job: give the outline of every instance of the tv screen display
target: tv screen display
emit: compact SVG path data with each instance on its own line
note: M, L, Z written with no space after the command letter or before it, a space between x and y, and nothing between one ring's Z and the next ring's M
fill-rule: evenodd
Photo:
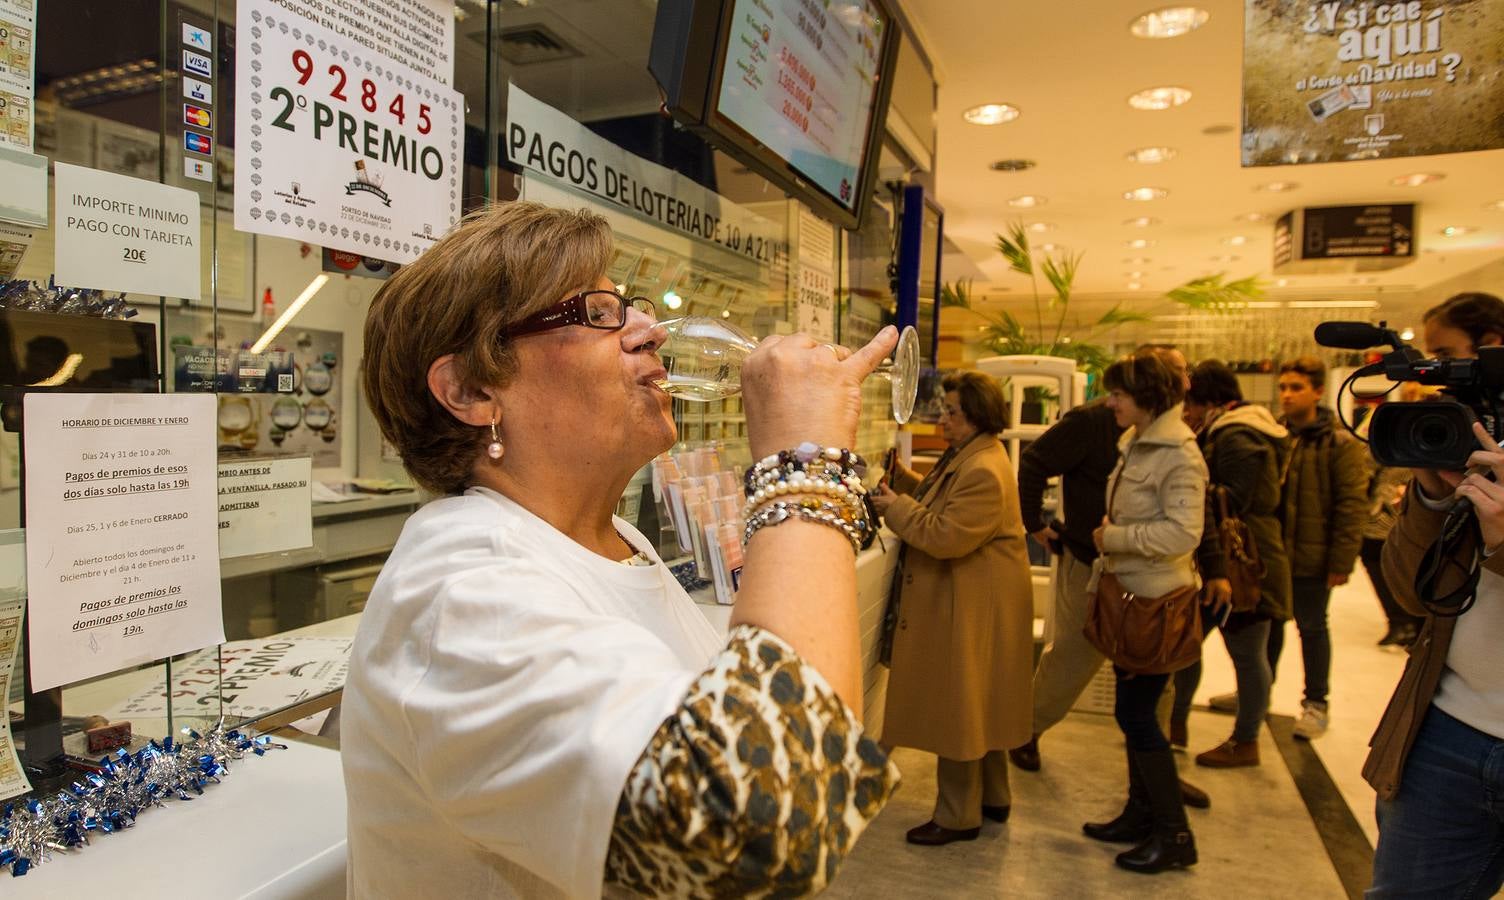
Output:
M781 163L853 221L863 208L863 192L870 185L868 156L877 150L874 135L893 56L895 24L882 1L872 0L729 0L729 13L722 16L723 33L708 117L714 130L735 137L774 164Z

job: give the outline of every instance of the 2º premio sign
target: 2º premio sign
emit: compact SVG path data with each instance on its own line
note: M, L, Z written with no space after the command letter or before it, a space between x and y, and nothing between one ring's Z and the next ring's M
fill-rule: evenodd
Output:
M236 117L236 150L249 154L250 176L236 178L236 227L397 262L410 262L459 218L463 99L457 92L287 11L272 0L244 0L239 7L239 32L249 38L237 60L237 105L251 112Z

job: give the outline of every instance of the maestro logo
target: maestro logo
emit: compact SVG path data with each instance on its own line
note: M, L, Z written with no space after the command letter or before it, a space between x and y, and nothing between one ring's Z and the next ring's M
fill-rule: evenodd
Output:
M382 190L383 176L368 170L364 160L357 159L354 164L356 172L355 179L345 185L345 192L347 196L352 196L357 192L370 193L382 202L384 206L391 206L391 200L388 194Z
M287 189L273 189L273 195L282 200L285 205L301 208L315 206L317 201L305 195L300 182L292 181Z

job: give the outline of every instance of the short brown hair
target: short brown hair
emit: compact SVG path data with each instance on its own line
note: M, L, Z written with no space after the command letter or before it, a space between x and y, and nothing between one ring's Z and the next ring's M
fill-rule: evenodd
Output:
M606 219L584 210L566 211L523 200L494 205L470 214L415 261L402 267L377 292L366 315L362 380L367 399L381 431L401 455L407 472L425 489L446 495L466 488L476 457L490 440L489 430L461 423L431 395L427 382L428 369L441 357L454 353L458 376L468 390L502 387L517 375L518 358L504 331L516 322L576 292L590 289L604 274L613 245Z
M947 374L942 380L943 391L957 393L962 412L970 424L980 432L995 435L1003 431L1008 424L1005 400L996 379L974 369Z
M1109 391L1121 391L1129 395L1140 409L1148 410L1155 416L1160 416L1183 400L1185 387L1183 378L1162 359L1159 352L1147 351L1123 357L1110 365L1103 375L1102 384Z
M1465 292L1454 295L1442 303L1428 310L1423 317L1423 323L1435 319L1445 326L1455 328L1466 333L1475 348L1483 345L1483 339L1489 334L1494 334L1504 341L1504 302L1498 297L1484 292Z
M1293 360L1283 363L1279 370L1279 374L1294 373L1305 376L1310 382L1313 389L1320 390L1324 388L1326 377L1326 366L1320 359L1313 356L1302 356Z

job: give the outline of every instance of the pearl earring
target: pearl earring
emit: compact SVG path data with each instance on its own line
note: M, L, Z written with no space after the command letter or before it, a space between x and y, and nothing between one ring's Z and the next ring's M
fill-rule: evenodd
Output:
M490 458L495 461L499 461L502 457L504 452L504 446L499 436L497 426L497 422L494 418L490 425L492 440L487 448L487 453Z

